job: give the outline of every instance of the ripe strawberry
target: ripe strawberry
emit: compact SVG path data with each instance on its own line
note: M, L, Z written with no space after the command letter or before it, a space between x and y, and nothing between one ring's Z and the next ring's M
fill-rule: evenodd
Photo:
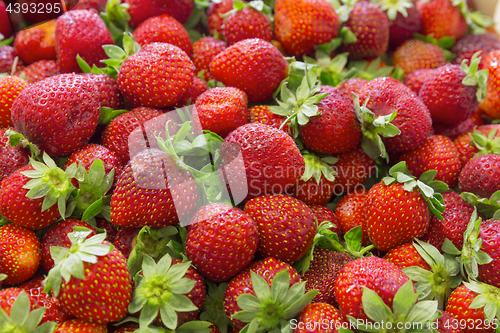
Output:
M69 333L78 332L107 333L107 328L105 324L102 324L90 322L83 319L70 319L58 324L54 332L55 333Z
M395 1L389 0L384 0L379 3L389 19L389 48L394 49L405 41L412 38L414 33L418 33L420 31L422 24L422 18L416 6L416 0L399 0Z
M352 192L344 196L337 204L335 210L335 214L339 221L342 230L345 234L350 230L356 227L361 226L363 227L363 222L365 218L364 213L365 208L364 207L365 200L367 195L367 191L363 190L364 191L358 191ZM370 243L368 235L366 230L362 230L362 244L366 245Z
M203 37L197 41L193 43L192 48L192 53L191 58L195 66L196 70L195 71L197 76L202 75L202 78L207 82L213 78L209 68L211 62L214 57L221 52L226 48L226 44L222 41L221 41L209 36L206 37ZM212 2L211 4L216 4Z
M259 123L263 124L279 129L286 119L286 117L278 115L270 111L270 107L266 105L256 105L249 109L250 118L250 122L255 123ZM293 132L288 122L281 129L290 134Z
M457 325L457 320L449 313L445 311L439 311L443 314L442 315L441 317L437 319L436 324L437 325L436 330L440 333L463 333L462 329Z
M0 309L4 311L7 315L10 315L12 305L18 297L21 292L24 291L20 288L14 287L12 288L7 288L0 290Z
M186 54L190 55L192 51L192 44L187 30L174 18L166 14L155 16L147 19L138 26L133 35L136 42L142 46L156 42L169 43L182 49Z
M14 48L8 45L0 45L0 73L11 73L15 58L17 57L17 54ZM23 62L22 61L18 61L14 72L18 72L24 68Z
M11 224L0 227L0 271L7 275L7 279L3 280L3 284L9 286L16 285L27 281L33 277L37 271L40 263L40 243L34 232L30 230L14 224Z
M100 60L106 59L107 57L102 45L113 44L112 37L104 22L95 11L89 10L72 10L59 17L56 21L55 39L56 45L57 60L60 68L63 73L77 72L76 73L82 72L75 56L79 55L91 66L100 64Z
M30 141L49 154L57 156L67 155L84 146L95 130L99 117L99 104L94 84L89 80L79 75L73 74L62 74L30 85L22 91L12 106L12 120L17 131L21 133Z
M294 56L298 57L314 53L314 46L326 43L337 37L340 25L340 20L333 6L328 1L306 0L295 1L287 0L277 0L275 4L275 18L276 38L284 48L288 52Z
M229 46L242 40L250 38L258 38L270 42L273 38L273 27L269 18L263 13L250 6L246 6L240 10L236 10L224 19L223 24L223 37Z
M432 216L430 224L427 232L421 239L441 250L445 239L449 239L458 249L462 248L464 240L463 236L469 222L469 220L474 209L471 205L462 199L458 193L450 191L443 193L445 208L442 214L443 220L439 220L436 216Z
M57 224L45 232L41 242L41 262L43 267L46 272L49 272L55 265L51 255L51 247L54 246L70 248L72 244L67 235L73 232L75 227L82 227L87 228L91 231L88 236L88 238L97 234L94 228L87 223L76 219L67 219L57 223Z
M220 0L222 1L212 2L211 1L206 13L208 18L208 30L211 36L215 37L218 36L223 36L223 22L224 20L223 15L231 11L234 7L234 0Z
M224 140L221 154L223 158L223 164L229 162L241 152L245 166L246 180L246 184L239 184L243 191L248 191L248 198L258 197L257 196L283 193L296 183L303 173L305 165L304 159L294 141L289 135L282 131L263 124L251 123L242 126L230 133ZM238 175L242 172L238 168L234 169L230 164L224 167L229 176L234 175Z
M111 199L111 222L121 227L141 227L147 225L157 228L175 224L183 217L190 213L197 203L198 195L195 181L188 171L180 168L170 154L156 149L147 149L134 156L121 173ZM169 179L175 179L176 183L169 183Z
M117 79L120 90L126 99L136 106L161 107L167 107L175 105L189 88L192 83L194 74L194 65L186 53L176 46L166 43L153 43L145 46L138 52L127 58L123 63L118 74ZM146 92L142 89L145 83L149 88Z
M303 257L309 249L313 241L317 228L313 213L306 204L299 200L283 194L278 195L262 196L250 200L245 206L245 212L254 220L258 227L259 237L259 243L258 250L259 254L265 257L271 256L281 261L289 263L294 263Z
M461 169L461 164L457 149L451 140L444 136L436 135L432 135L419 147L411 151L403 153L400 157L400 161L405 161L409 170L414 176L419 177L426 171L437 170L436 179L445 182L451 188L455 187L458 181L458 177Z
M128 259L134 247L137 242L137 236L141 229L139 228L128 227L124 227L118 231L114 242L114 246L123 254L126 259Z
M412 243L407 243L396 247L387 252L383 258L384 259L401 269L414 266L420 267L427 270L431 269L429 265L422 257L418 252L415 247Z
M41 323L52 321L56 323L60 323L70 319L71 317L63 307L59 300L54 295L50 295L42 290L44 289L43 282L45 276L37 276L20 285L19 288L25 290L29 297L33 310L39 308L44 307L46 308Z
M339 90L343 91L348 98L352 100L352 93L356 93L358 95L361 90L365 85L368 81L368 80L361 78L351 78L341 82L337 87Z
M430 68L437 68L446 64L447 60L444 51L439 46L416 39L409 39L402 44L394 51L393 65L402 69L406 74L419 69Z
M216 87L207 91L198 97L195 104L196 111L201 125L204 130L208 130L214 132L224 138L231 132L237 128L248 123L249 116L247 108L248 99L246 94L242 90L232 87Z
M465 133L461 135L455 139L454 143L458 151L462 166L465 166L474 156L480 152L478 146L484 148L484 152L488 153L492 153L495 146L492 140L500 138L500 125L496 124L485 125L479 126L475 129L474 136L471 136L472 133ZM476 141L474 138L478 138L481 142Z
M500 118L500 95L498 85L499 87L500 67L499 63L500 59L500 49L495 51L491 51L489 55L485 57L484 62L483 68L488 70L489 73L486 87L487 91L485 100L481 103L480 108L489 116L495 119Z
M0 35L1 33L5 39L10 38L12 34L12 29L6 7L5 3L2 1L0 1Z
M12 126L11 113L12 104L16 98L27 85L26 81L18 77L14 76L5 76L0 78L0 127L8 127Z
M459 177L459 187L461 192L471 192L477 196L483 198L490 198L496 191L500 190L500 155L496 155L490 154L471 159L463 168Z
M62 74L58 65L56 61L52 60L41 60L31 64L20 71L15 75L19 76L23 74L26 78L26 82L30 83L35 83L50 77Z
M334 287L336 279L340 271L346 264L355 259L349 255L350 254L331 251L327 249L320 248L316 248L313 253L313 258L307 271L301 275L301 279L306 282L306 291L317 290L318 294L312 301L320 303L322 302L335 305L337 303L335 299Z
M375 161L368 156L362 149L360 145L348 151L334 156L338 158L338 160L332 167L336 172L334 190L334 194L338 195L344 193L349 193L356 191L363 190L365 182L373 175L377 173Z
M16 36L14 43L14 47L21 60L26 64L30 64L40 60L56 60L55 39L55 25L56 21L53 20L19 32Z
M127 0L126 2L129 6L127 11L131 17L130 23L133 27L137 27L141 23L148 18L164 14L170 15L182 24L186 23L191 15L195 6L194 1L192 0L149 0Z
M227 86L232 86L243 90L248 96L249 102L254 103L259 103L267 101L278 87L282 80L286 79L288 67L288 63L276 47L269 42L256 38L243 40L230 46L214 57L210 65L210 70L215 79L222 82ZM226 70L230 65L231 71Z
M29 163L29 157L30 155L28 150L19 146L12 147L9 143L8 145L9 137L5 134L9 128L0 128L0 182L14 172L19 169L25 166Z
M422 18L422 34L427 35L433 34L433 37L439 39L443 37L451 37L458 40L464 36L467 32L468 26L459 8L453 5L451 1L447 0L435 0L427 1L419 0L417 3L417 7L421 14Z
M197 77L193 77L193 82L192 84L188 90L181 98L178 103L173 107L175 108L179 108L191 105L193 105L196 101L199 96L208 90L209 90L209 88L207 84L204 80Z
M77 4L72 8L73 10L84 9L93 9L98 10L96 11L100 13L106 11L106 7L107 1L103 0L79 0Z
M499 272L500 262L500 253L499 249L500 241L500 220L496 219L491 219L481 222L479 236L482 240L481 250L488 254L492 260L486 264L479 265L478 269L479 271L479 280L496 287L500 289L500 276Z
M112 77L105 74L101 74L85 73L81 75L93 82L96 87L99 96L99 100L101 107L107 107L113 109L118 109L122 107L124 103L123 98L118 87L116 80Z
M481 51L481 61L479 66L480 70L484 66L487 55L492 51L499 50L500 48L500 42L499 38L495 34L489 33L485 33L483 34L470 34L465 36L458 41L450 50L456 56L452 62L452 63L457 64L461 64L464 59L471 60L473 55L477 52Z
M434 76L436 69L432 68L421 68L423 69L418 69L408 73L405 78L403 83L407 86L414 92L418 95L421 88L425 81L431 77Z
M317 220L317 224L320 225L324 222L326 221L330 222L334 224L334 227L328 229L335 233L340 237L342 234L341 226L340 221L333 211L326 207L321 205L309 205L309 207L313 213Z
M476 112L469 118L462 122L455 125L449 126L442 125L438 123L433 124L434 133L437 134L449 137L450 139L454 140L463 134L472 132L476 127L484 125L486 123L486 119L483 116L484 114L482 110L478 108Z
M146 107L138 107L129 112L122 114L115 118L110 122L102 133L101 142L102 145L110 150L119 157L123 165L127 164L131 157L129 149L129 137L132 132L138 128L142 128L146 122L162 115L164 112L160 110Z
M319 332L320 328L322 332L329 333L337 333L339 332L338 328L345 322L341 312L331 305L326 303L314 303L306 306L299 315L298 320L291 324L296 327L293 333L308 333Z
M409 279L401 270L391 263L383 259L376 257L367 257L354 260L346 264L341 270L337 276L335 284L335 296L339 305L339 309L343 314L352 316L356 319L368 320L368 317L363 308L362 301L363 287L371 289L381 297L384 303L392 309L393 300L397 290L406 283Z
M343 44L341 48L341 52L349 52L349 58L353 60L367 59L371 59L379 57L387 51L389 43L389 21L385 13L376 5L367 1L356 2L349 15L349 19L344 23L344 27L349 28L354 34L357 40L353 43ZM370 31L370 33L365 32Z

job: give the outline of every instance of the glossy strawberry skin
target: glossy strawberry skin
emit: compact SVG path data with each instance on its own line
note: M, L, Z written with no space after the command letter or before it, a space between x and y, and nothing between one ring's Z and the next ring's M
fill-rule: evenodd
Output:
M500 190L500 155L492 155L490 154L471 159L464 167L461 172L459 178L459 187L461 192L471 192L482 198L490 198L492 194L499 190Z
M460 325L457 325L458 321L449 313L445 311L439 310L442 314L442 316L435 321L436 328L439 333L463 333L462 328L461 330Z
M137 106L144 106L165 108L176 104L192 83L194 74L194 65L186 53L176 46L166 43L152 43L145 46L138 52L129 57L124 61L118 74L117 79L120 90L125 98L133 104ZM144 92L143 85L148 85L149 89Z
M204 80L197 77L193 77L193 82L192 84L188 90L181 98L178 103L173 107L175 108L173 109L187 106L192 105L195 103L199 96L208 90L209 90L209 88L207 84Z
M421 68L423 69L418 69L408 73L405 78L404 83L407 86L414 92L418 95L422 86L425 82L428 79L433 76L435 72L435 68Z
M481 250L488 254L493 259L490 263L478 266L480 280L490 285L500 288L500 247L500 220L495 219L491 219L482 222L480 228L479 237L483 240Z
M331 305L326 303L314 303L306 306L299 315L294 333L310 333L319 332L320 326L322 332L329 333L338 333L338 327L342 327L344 319L340 311Z
M106 74L101 74L85 73L81 75L90 80L95 84L98 92L99 101L102 107L106 107L114 109L118 109L122 108L124 102L121 94L116 80L112 77Z
M30 141L49 154L57 156L69 155L74 151L84 146L94 132L99 118L99 103L94 84L89 80L79 75L73 74L62 74L30 85L22 91L12 106L12 120L17 131L21 133Z
M426 35L433 34L435 38L439 39L443 37L452 37L458 40L467 33L468 26L459 9L453 5L449 0L439 0L425 1L419 0L417 3L417 7L421 14L422 18L422 34ZM446 20L443 19L445 16Z
M276 274L284 270L288 271L290 279L290 286L300 282L300 277L293 267L283 262L271 257L265 259L254 263L242 271L229 282L224 297L224 311L229 318L237 312L241 311L241 308L238 306L237 301L238 296L242 294L250 294L255 296L251 279L250 271L252 271L266 280L270 286ZM243 328L246 324L238 320L232 320L233 324L235 324L236 328Z
M248 96L249 101L253 103L261 103L270 99L282 80L287 77L288 63L276 47L268 42L257 38L253 38L240 41L230 46L213 58L210 66L210 70L215 79L222 82L227 86L232 86L243 90ZM230 65L231 71L226 70Z
M430 267L421 256L411 242L394 248L387 252L383 259L384 259L392 263L396 266L401 269L408 267L416 266L430 271Z
M182 24L186 23L194 9L195 5L193 0L127 0L126 2L129 6L128 11L131 17L130 23L132 27L136 27L145 20L152 17L164 14L167 14L173 17Z
M20 293L23 292L21 288L14 287L12 288L7 288L0 290L0 308L8 315L10 315L12 305L15 301Z
M362 305L362 301L363 286L375 291L381 297L385 304L392 308L392 301L398 289L410 279L402 271L391 263L383 259L376 257L367 257L354 260L345 265L339 273L335 283L335 293L336 299L339 304L339 310L345 315L350 315L357 319L369 320L364 311Z
M313 177L306 181L299 179L295 187L294 188L292 196L308 205L323 205L327 203L330 199L334 193L334 189L335 183L327 179L323 176L321 176L319 183Z
M360 90L364 87L367 82L368 84L368 80L361 78L352 78L345 80L338 84L337 88L344 92L349 99L352 100L352 94L355 93L359 95Z
M458 151L462 166L464 166L480 151L474 144L471 140L470 132L468 133L464 133L454 140L454 143ZM478 126L478 127L474 129L483 134L487 137L491 131L496 130L494 138L500 138L500 124L489 124L487 125Z
M209 67L212 60L215 56L221 52L226 49L226 44L222 41L209 36L203 37L197 41L193 43L192 49L193 49L191 57L196 69L196 75L200 75L200 72L203 71L202 75L204 80L208 81L214 78L210 71Z
M257 225L251 217L239 209L222 204L210 204L200 208L192 218L186 242L186 254L201 274L211 281L224 281L233 277L237 274L251 262L258 246L259 237Z
M250 122L255 123L261 123L275 128L280 129L281 125L286 121L286 117L278 115L270 111L269 105L256 105L249 109ZM282 127L282 130L290 134L292 133L291 127L289 126L289 122Z
M416 33L420 31L422 24L422 19L420 14L416 6L416 1L414 0L411 8L407 8L407 14L406 16L398 12L395 19L389 21L389 46L392 50L403 43L403 42L412 38L414 33Z
M207 18L208 24L208 29L211 36L214 37L216 33L219 36L223 36L223 22L224 20L223 15L230 11L234 8L233 4L233 0L221 0L223 1L211 2L206 12L208 19Z
M477 52L481 52L481 59L480 68L481 68L488 54L492 51L500 49L500 42L499 37L495 35L490 33L485 33L483 34L470 34L465 36L458 41L450 50L456 56L452 62L452 63L457 64L461 64L464 59L471 60L472 56Z
M454 140L463 134L472 132L476 127L486 124L486 119L483 117L484 113L481 109L477 109L477 111L469 118L464 121L459 123L455 125L447 126L436 123L433 124L434 133L437 134L449 137L450 139Z
M442 214L443 221L439 220L436 216L432 216L428 231L421 239L441 250L444 241L447 237L458 249L461 249L463 245L463 235L466 229L472 213L474 209L471 205L462 199L458 193L450 191L442 193L445 205L445 209Z
M496 119L500 118L500 54L500 50L495 50L497 51L493 51L485 58L483 67L488 70L489 74L487 84L487 94L486 99L482 102L480 106L483 111L492 118Z
M387 251L399 245L410 242L415 238L418 238L424 235L430 223L430 214L427 204L419 192L409 192L403 189L403 184L395 183L386 186L382 181L371 188L368 192L365 202L365 218L363 230L366 230L371 242L381 251Z
M306 204L299 200L283 194L278 195L262 196L250 200L245 206L245 213L249 215L257 224L259 233L259 246L258 250L259 254L265 257L271 256L277 259L288 263L292 263L302 258L311 246L317 227L313 213Z
M7 128L0 128L0 182L14 172L19 169L25 166L29 163L29 159L30 155L29 150L18 146L12 147L8 142L8 138L5 134Z
M448 63L444 52L439 46L415 39L411 39L406 41L397 48L394 53L394 57L393 61L394 65L400 67L406 74L419 69L430 68L437 68Z
M277 0L275 4L275 18L276 38L286 50L294 56L298 57L314 53L314 46L328 42L337 37L340 24L339 18L333 6L329 2L314 0L302 0L298 1L284 0Z
M14 44L16 51L22 61L26 64L30 64L40 60L56 60L55 39L55 20L52 20L45 23L19 32L16 36Z
M60 70L59 66L56 61L52 60L41 60L31 64L16 74L18 76L22 74L26 75L26 81L29 83L35 83L50 77L57 75L62 74Z
M343 197L338 203L335 209L335 214L339 220L340 225L343 232L346 233L350 230L358 226L365 227L367 226L362 224L365 218L364 213L365 208L364 207L367 194L367 191L363 190L364 191L356 191L348 194ZM362 229L362 244L365 245L369 244L369 238L366 230L367 229Z
M323 222L326 221L330 222L334 224L334 227L328 228L333 232L335 232L340 238L342 234L342 231L340 221L333 211L326 207L322 205L309 205L309 207L313 213L317 220L318 226Z
M34 276L38 269L40 261L40 243L37 237L33 231L14 224L11 224L0 227L0 270L8 277L3 281L3 285L10 286L19 284L27 281Z
M370 158L361 148L360 145L346 152L334 155L339 159L332 167L338 173L335 177L334 194L338 195L344 193L358 192L364 189L364 185L368 178L377 172L375 161Z
M27 85L26 81L18 77L9 75L4 77L0 78L0 127L11 127L13 124L11 118L11 111L12 105L15 99Z
M79 55L92 67L95 63L98 67L101 65L100 60L107 59L107 57L102 46L109 44L114 44L112 37L104 22L96 12L89 10L72 10L59 17L56 21L55 37L57 58L60 68L63 73L72 73L70 72L80 73L81 70L76 60L76 56Z
M96 333L107 333L107 328L105 324L94 323L81 319L71 319L58 324L54 332L55 333L71 333L75 332Z
M246 7L234 13L225 18L223 26L223 36L228 45L231 45L239 41L249 38L258 38L270 42L273 38L273 27L268 17L264 14L250 7Z
M126 259L128 259L134 247L137 242L137 236L142 228L126 227L122 227L117 233L116 238L114 242L114 246L123 254Z

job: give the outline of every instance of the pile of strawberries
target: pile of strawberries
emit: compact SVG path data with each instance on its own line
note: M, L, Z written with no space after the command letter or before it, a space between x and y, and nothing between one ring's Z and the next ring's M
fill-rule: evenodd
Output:
M65 2L65 12L58 15L30 11L19 13L20 4L58 3L50 0L0 1L0 117L0 333L105 332L243 332L500 332L500 39L487 15L474 11L474 2L461 0L173 0L86 0Z

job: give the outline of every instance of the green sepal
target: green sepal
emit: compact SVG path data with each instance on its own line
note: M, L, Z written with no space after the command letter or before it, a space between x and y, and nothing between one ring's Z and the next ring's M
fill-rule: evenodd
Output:
M354 8L355 5L358 0L340 0L340 3L338 3L333 7L335 7L341 23L344 23L348 21L350 14Z
M117 110L107 107L101 106L100 111L100 116L98 122L98 123L102 125L106 125L108 124L114 119L120 115L129 112L128 110L119 109Z
M118 0L112 0L108 1L104 12L100 13L101 18L102 18L111 34L114 41L116 45L122 45L122 38L124 33L131 31L129 26L129 22L131 18L128 12L129 4L127 3L122 3Z
M480 104L486 97L487 90L486 86L489 74L489 72L487 69L479 70L478 69L481 59L480 55L482 51L477 51L472 57L470 61L470 65L468 65L469 61L466 59L462 60L461 67L462 71L467 75L462 81L463 84L467 86L472 86L476 87L476 98Z
M11 38L5 39L4 38L4 37L1 33L0 36L0 46L10 45L14 40L14 36L9 37Z
M425 42L436 45L440 47L444 50L449 50L455 44L456 40L455 38L451 37L443 37L439 39L439 40L435 38L433 34L426 35L418 34L420 33L415 33L414 35L413 33L413 38L424 41Z
M477 210L487 218L500 219L500 190L492 194L490 198L478 198L475 194L468 192L462 192L460 195L461 198L472 205L477 208Z
M469 27L472 33L485 33L485 28L493 25L493 20L489 17L484 14L477 12L471 12L468 7L467 0L451 0L452 4L459 9L462 15Z
M12 146L13 147L19 146L26 149L29 149L31 154L31 158L38 159L41 152L39 148L24 137L21 133L15 132L15 131L11 129L7 129L4 135L8 137L9 137L8 144Z
M414 4L412 0L400 0L396 1L392 0L380 0L375 2L375 4L379 5L381 9L385 12L389 20L394 21L396 18L398 13L402 14L404 18L408 17L408 9L413 8Z
M464 285L469 289L479 294L480 295L476 296L468 308L475 309L479 309L483 308L484 312L485 319L489 321L498 320L500 317L500 300L497 295L500 295L500 289L494 286L474 280L468 282L464 282Z
M349 62L348 68L355 71L354 77L361 78L365 79L369 81L381 77L390 77L394 70L394 66L385 66L379 67L382 62L381 58L377 58L369 62L366 60L358 60Z
M500 136L497 136L498 129L494 128L489 132L487 136L483 133L477 130L470 134L470 141L479 151L474 157L482 156L491 154L495 154L500 155Z
M200 317L201 320L210 320L213 324L217 326L221 333L227 333L229 327L233 327L233 324L227 316L224 310L223 302L225 293L228 283L222 283L217 286L216 284L210 281L206 281L208 288L204 303L202 306Z
M323 177L332 182L335 180L336 172L331 165L337 162L338 158L328 155L323 156L307 151L302 151L305 163L305 169L303 174L300 179L303 181L307 181L312 178L313 178L317 185L320 183L322 177Z
M305 56L303 60L318 67L319 73L319 79L322 85L335 86L345 80L354 77L356 73L356 69L351 69L347 70L346 67L348 60L348 53L341 53L332 58L330 56L336 47L337 48L341 41L337 38L328 43L323 44L316 46L315 59ZM339 42L332 42L337 41Z

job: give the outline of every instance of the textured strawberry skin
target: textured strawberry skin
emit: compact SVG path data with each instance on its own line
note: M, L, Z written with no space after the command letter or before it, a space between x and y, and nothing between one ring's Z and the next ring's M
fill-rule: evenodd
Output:
M477 109L477 111L469 118L464 121L459 123L455 125L447 126L436 123L433 124L434 134L437 134L449 137L450 139L454 140L463 134L472 132L476 127L486 124L486 119L483 117L484 113L481 109Z
M195 6L194 0L127 0L126 2L129 6L128 11L131 17L130 23L133 27L137 27L141 23L148 18L164 14L167 14L173 17L182 24L185 24L188 20Z
M281 116L271 112L268 105L256 105L249 109L250 118L250 122L255 123L261 123L279 129L286 120L286 116ZM283 126L282 130L289 134L293 133L290 126L289 126L289 122Z
M403 42L412 38L414 33L416 33L420 31L422 24L422 19L420 14L416 6L416 2L417 1L413 0L413 6L407 9L407 14L406 16L399 12L397 14L395 19L389 21L389 47L392 49L402 44Z
M368 80L361 78L352 78L345 80L338 84L337 87L340 90L344 92L347 97L351 100L352 100L352 94L355 93L359 95L360 90L364 87L367 82L368 84Z
M200 72L203 71L203 78L206 82L214 78L210 71L209 67L212 60L215 56L221 52L226 49L226 44L222 41L221 41L209 36L203 37L197 41L193 43L193 49L191 57L194 64L196 68L196 75L200 75Z
M17 56L17 54L14 48L8 45L4 45L0 46L0 73L11 73L12 68L14 61ZM23 62L20 60L17 65L16 68L15 72L22 70L24 66Z
M252 8L246 7L245 8L232 14L226 18L225 18L223 26L223 36L229 46L239 41L249 38L258 38L270 42L273 38L273 27L268 17L264 14Z
M10 315L12 305L15 301L20 293L23 292L21 288L14 287L12 288L8 288L0 290L0 309L1 309L8 315Z
M411 242L394 248L389 251L383 258L384 259L392 263L396 266L401 269L408 267L416 266L430 271L430 267L421 256Z
M193 77L193 82L192 84L188 90L174 107L174 108L178 108L186 106L193 105L196 101L200 95L209 90L209 88L207 84L204 80L197 77Z
M72 333L76 332L101 333L107 333L107 328L105 324L94 323L81 319L71 319L58 324L54 332L55 333Z
M492 259L490 263L482 265L479 265L479 279L486 283L494 286L500 289L500 220L493 219L481 222L479 237L483 240L481 249L489 255Z
M257 226L252 218L239 209L222 204L210 204L200 208L192 219L186 242L186 254L201 274L211 281L225 281L236 275L251 262L258 246L259 236Z
M25 166L29 163L29 159L30 155L29 150L23 148L18 146L13 147L8 144L8 137L4 135L8 128L0 128L0 182L14 172L19 169Z
M327 179L322 175L318 184L313 177L306 181L299 179L296 186L295 185L293 196L308 205L323 205L327 203L330 199L334 193L334 189L335 183Z
M331 305L326 303L314 303L306 306L299 315L298 320L295 325L298 327L294 331L294 333L308 333L319 332L320 328L323 332L332 333L338 333L337 327L342 327L344 320L341 312Z
M459 9L453 5L451 1L447 0L433 0L428 2L420 0L417 3L417 7L422 17L422 34L426 35L433 34L435 38L439 39L443 37L454 37L457 41L467 33L468 26Z
M326 221L330 222L334 224L334 227L329 228L331 231L336 233L339 238L342 234L342 231L340 221L333 211L326 207L321 205L309 205L309 207L315 216L317 220L318 226L323 222Z
M435 69L433 68L421 68L423 69L418 69L408 73L405 78L403 83L407 86L414 92L418 95L422 86L427 79L434 75Z
M472 56L477 52L481 51L481 59L480 68L482 67L488 54L492 51L500 49L500 42L499 37L491 33L485 33L483 34L470 34L465 36L458 41L450 50L456 56L453 61L454 64L461 64L464 59L471 60Z
M487 84L487 95L485 100L481 103L480 107L485 113L491 117L496 119L500 118L500 54L500 50L495 50L497 51L493 51L485 58L483 67L488 70L489 74Z
M4 77L0 78L0 127L9 127L13 125L11 118L11 110L13 102L15 99L27 85L26 81L18 77L9 75Z
M52 60L42 60L35 62L28 66L16 74L18 76L25 74L27 83L34 83L56 75L62 74L60 70L59 66L56 61Z
M215 32L219 36L223 36L223 24L224 19L222 15L230 11L234 8L233 3L234 5L234 0L223 0L215 2L211 2L207 10L208 24L208 29L211 36L215 36Z
M492 194L499 190L500 190L500 155L486 155L471 159L466 165L465 165L460 174L459 179L459 187L461 192L471 192L480 197L486 198L490 198Z
M14 44L16 51L22 61L26 64L30 64L40 60L56 60L55 39L55 20L52 20L45 23L19 32L16 36Z
M364 213L364 206L367 194L367 191L363 190L350 193L344 196L338 203L335 209L335 213L338 219L341 226L343 232L346 233L350 230L358 226L366 227L367 226L362 224L365 218ZM366 246L369 242L369 238L365 229L362 229L362 244Z
M124 101L119 90L118 84L114 78L106 74L102 74L84 73L83 76L91 80L95 85L97 89L99 95L99 99L101 106L108 107L114 109L120 109L123 105Z
M349 151L334 155L339 159L332 167L337 173L335 179L334 194L338 195L342 193L351 193L351 192L363 190L365 182L375 173L377 172L375 161L370 158L362 149L359 145Z
M470 136L470 132L468 133L464 133L454 140L454 143L458 152L463 167L474 157L474 155L480 151L473 143ZM497 129L494 137L495 139L500 138L500 124L489 124L476 127L475 130L483 134L487 137L491 131Z
M415 39L411 39L406 41L397 48L394 53L394 57L393 61L394 65L400 67L406 74L419 69L430 68L437 68L447 63L447 60L444 51L439 46Z

